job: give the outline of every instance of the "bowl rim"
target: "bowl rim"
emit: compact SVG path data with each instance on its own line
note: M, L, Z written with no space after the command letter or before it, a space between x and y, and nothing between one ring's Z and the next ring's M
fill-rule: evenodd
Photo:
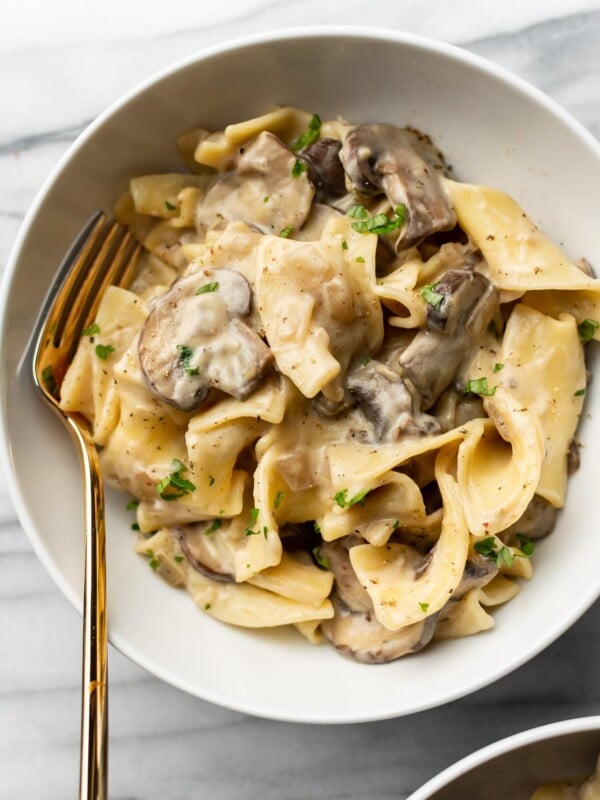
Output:
M496 741L477 750L451 765L435 776L409 796L406 800L428 800L436 792L444 788L454 780L498 756L509 753L522 747L538 742L575 733L581 733L589 731L600 731L600 714L558 721L525 730Z
M317 38L346 40L382 41L448 57L508 86L553 115L590 149L600 161L600 142L562 106L526 80L485 58L453 44L408 32L387 29L334 24L276 29L238 37L201 49L171 63L130 88L107 107L77 136L42 183L22 222L10 252L0 286L0 342L4 342L9 299L16 270L32 223L65 166L107 120L148 89L178 72L217 56L263 44ZM420 703L404 711L392 710L388 713L339 713L335 716L267 711L252 701L235 703L221 693L208 690L200 691L198 687L159 666L109 628L109 642L126 656L153 675L187 693L224 707L263 718L285 721L321 724L342 724L367 722L404 716L430 709L474 693L502 678L536 656L554 642L590 608L600 594L600 585L566 614L558 627L540 637L533 646L522 651L516 659L464 687L453 689L441 698ZM7 418L7 389L4 385L0 392L0 464L7 478L9 493L19 520L37 556L57 586L75 608L82 614L82 594L71 590L58 566L51 560L41 535L35 526L20 491L13 466L12 447Z

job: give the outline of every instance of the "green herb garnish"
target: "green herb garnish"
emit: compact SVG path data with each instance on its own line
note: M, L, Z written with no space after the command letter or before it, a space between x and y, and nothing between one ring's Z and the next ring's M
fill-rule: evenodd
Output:
M354 219L359 219L359 220L368 218L368 212L365 206L361 204L352 204L347 211L347 215Z
M285 492L281 490L277 492L274 502L274 509L277 510L280 506L285 496Z
M257 521L259 514L260 513L258 508L251 508L250 511L250 516L253 524Z
M591 341L594 337L596 332L600 326L600 322L587 318L578 325L578 331L580 340L585 343Z
M385 214L381 213L369 218L360 218L355 222L351 224L352 229L359 233L371 233L379 235L385 235L403 226L406 221L408 212L405 205L399 204L394 209L394 215L390 218Z
M138 523L132 523L131 525L131 529L135 531L139 531L140 529L140 527Z
M212 524L204 531L204 535L208 535L213 533L222 527L222 520L217 518L213 520Z
M361 363L363 366L367 366L370 363L371 359L369 356L363 356L361 359Z
M209 487L211 487L213 486L215 482L215 478L211 475L209 475L208 478L208 483Z
M578 389L580 390L575 391L574 396L578 397L580 396L584 396L586 392L586 389L584 388Z
M502 363L495 363L493 368L493 372L496 373L500 372L504 367L504 364Z
M320 136L321 120L317 114L313 114L308 126L308 130L299 136L291 145L291 149L295 152L308 148L318 140Z
M206 603L204 607L205 610L209 610L211 608L211 604L210 603Z
M419 292L420 296L431 306L436 310L439 311L446 296L441 293L436 291L438 284L427 284Z
M100 326L96 323L93 323L82 331L81 336L92 336L101 332Z
M282 238L288 238L291 234L293 231L293 227L291 226L286 226L280 231L279 236Z
M429 607L429 603L425 602L419 602L419 606L422 612L425 613L426 613Z
M159 565L159 561L152 549L149 549L145 552L149 559L149 565L151 569L156 570Z
M139 505L139 500L135 499L131 499L126 505L126 510L130 511L132 510L136 510Z
M527 557L531 556L535 550L535 543L530 539L523 534L517 533L516 538L519 543L519 548L523 554Z
M320 547L316 546L312 551L313 557L320 568L328 570L331 567L327 558L321 555L320 551Z
M507 546L502 546L498 547L498 543L493 536L487 537L475 543L474 548L476 552L485 557L492 559L496 564L499 569L504 565L509 568L513 565L515 557L528 557L533 553L534 549L533 542L518 533L517 538L521 537L524 541L521 553L514 554Z
M366 489L362 490L347 500L348 489L344 489L339 491L335 494L334 499L338 506L342 508L349 508L357 504L363 505L366 497L373 489Z
M198 295L203 295L201 294L216 292L219 288L219 282L210 282L205 284L198 289L195 294Z
M115 348L111 345L106 345L98 344L95 349L96 355L103 360L107 359L109 355L115 351Z
M167 200L165 200L165 206L167 210L172 211L176 210L176 205L174 205Z
M467 381L464 390L465 394L469 393L487 397L495 394L497 388L496 386L489 388L486 376L481 378Z
M157 492L161 498L166 501L172 501L180 498L194 491L196 487L192 482L182 477L187 468L179 459L174 459L172 463L172 472L158 483L156 485Z
M199 371L197 367L190 367L190 360L194 353L193 349L185 345L177 345L176 348L179 352L178 364L183 368L185 373L189 376L197 375Z
M267 203L269 201L270 197L271 196L266 196L264 197L263 198L263 203Z
M303 173L307 171L308 167L307 163L301 159L296 159L293 165L291 173L293 178L299 178Z
M347 502L346 501L348 489L344 489L339 491L334 495L334 499L337 505L342 508L346 507Z
M41 377L44 384L47 390L52 396L56 396L57 387L57 383L54 374L53 366L49 365L43 369Z
M176 563L181 563L186 558L182 555L178 555L180 554L174 556L174 559Z
M343 250L348 250L348 244L346 240L342 240L341 245L341 246Z
M365 261L364 257L360 256L356 258L355 261L359 263L365 263Z

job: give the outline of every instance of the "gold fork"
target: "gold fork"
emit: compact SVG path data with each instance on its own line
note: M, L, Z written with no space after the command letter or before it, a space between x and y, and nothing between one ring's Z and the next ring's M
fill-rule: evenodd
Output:
M33 354L33 380L45 399L64 422L77 446L83 476L85 559L84 582L82 699L79 800L103 800L107 797L108 729L107 640L104 495L99 462L89 423L79 414L64 412L59 405L60 389L66 371L75 353L83 331L93 322L102 293L111 284L128 286L141 249L128 231L116 222L109 222L105 214L98 212L81 231L62 264L43 305L32 337L35 347Z

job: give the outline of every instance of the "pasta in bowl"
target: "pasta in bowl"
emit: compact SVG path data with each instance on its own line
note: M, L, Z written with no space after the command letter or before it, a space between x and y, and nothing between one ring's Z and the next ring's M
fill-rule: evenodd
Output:
M514 200L500 190L456 181L429 136L409 127L330 120L296 108L281 107L214 133L194 128L177 141L191 172L136 176L115 210L145 246L145 254L130 290L109 288L64 380L60 403L90 419L107 481L133 496L139 552L168 583L185 587L201 610L226 623L253 628L292 625L314 643L326 637L337 649L365 663L384 663L418 651L435 639L462 637L492 628L491 609L512 599L519 590L518 578L531 578L534 541L552 531L556 510L564 505L569 467L577 462L576 430L586 391L585 345L600 334L600 286L585 259L575 264L543 234Z

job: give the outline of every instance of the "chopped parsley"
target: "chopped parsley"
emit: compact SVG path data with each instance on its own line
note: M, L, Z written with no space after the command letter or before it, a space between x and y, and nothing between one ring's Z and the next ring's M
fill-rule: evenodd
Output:
M176 210L176 205L175 205L171 203L167 200L165 200L165 206L167 210L172 211Z
M516 538L519 544L519 548L524 555L528 557L534 553L535 549L535 543L530 539L523 534L517 533Z
M94 323L82 330L81 336L92 336L101 332L100 326L96 323Z
M259 514L260 513L258 508L251 508L250 511L250 516L253 524L257 521Z
M535 547L533 542L521 534L517 534L517 538L521 544L520 549L522 553L513 553L508 546L498 546L498 543L493 536L487 537L475 543L474 548L476 552L485 557L492 559L500 569L503 565L510 567L513 565L515 557L529 557L534 551Z
M348 244L346 240L342 240L341 245L341 246L343 250L348 250Z
M316 142L320 138L321 120L317 114L313 114L308 126L308 130L302 134L292 143L291 148L294 152L306 149Z
M372 217L368 217L365 207L355 204L349 209L348 214L357 220L351 224L352 229L359 233L371 233L379 235L387 234L401 227L405 224L408 212L407 207L403 204L396 205L394 209L394 214L391 218L383 213L377 214Z
M293 178L299 178L303 173L307 171L308 167L307 163L301 159L296 159L293 165L291 173Z
M600 326L600 322L587 318L578 325L578 331L580 340L584 343L591 341L594 337L596 332Z
M363 366L367 366L370 362L371 360L370 356L363 356L361 359L361 363Z
M330 568L329 562L327 558L321 555L320 551L320 547L316 546L312 551L313 556L315 560L319 567L326 570Z
M194 491L196 487L192 482L182 477L183 473L187 471L187 467L178 459L174 459L172 463L172 472L158 483L156 485L157 492L161 498L166 501L172 501L180 498Z
M493 372L496 373L500 372L504 367L504 364L502 363L495 363L493 368Z
M293 227L289 225L288 225L281 230L279 234L280 238L288 238L291 234L293 231Z
M421 610L423 613L427 612L429 607L429 603L425 602L419 602L419 606Z
M575 391L574 396L578 397L580 396L584 396L586 392L586 391L585 387Z
M368 219L368 212L365 206L361 204L352 204L347 211L347 215L354 219Z
M209 475L208 478L208 483L209 487L211 487L213 486L215 482L215 478L211 475Z
M115 351L115 348L111 345L106 345L98 344L95 349L96 355L103 360L107 359L109 355Z
M344 489L339 491L334 495L334 499L338 506L342 508L346 507L347 503L346 499L348 491L348 489Z
M365 261L364 257L360 256L356 258L355 261L359 263L365 263Z
M176 347L179 353L178 365L180 365L188 376L193 376L197 375L199 371L197 367L190 367L190 360L194 353L193 349L185 345L177 345Z
M274 510L278 510L285 496L285 492L281 490L277 492L274 502Z
M437 311L439 311L446 295L436 291L438 284L427 284L420 290L419 294L429 305Z
M159 565L159 559L155 555L154 551L151 549L149 549L145 552L149 559L149 565L151 569L156 570Z
M139 531L140 529L140 527L138 523L132 523L131 525L131 529L135 531Z
M52 396L56 396L56 392L58 387L54 374L54 370L52 364L43 369L41 377L44 384L47 390Z
M271 196L266 196L264 197L263 198L263 203L267 203L269 201L270 197Z
M182 555L179 554L174 556L174 559L176 563L180 563L185 560L183 559L186 558Z
M315 520L314 522L313 520L313 525L315 532L321 534L321 528L318 522Z
M205 284L198 289L195 294L198 295L203 295L201 294L216 292L219 288L219 282L210 282Z
M348 489L344 489L339 491L335 494L334 499L338 506L342 508L349 508L357 504L364 505L364 501L366 497L373 489L366 489L362 490L349 499L347 497Z
M465 385L464 394L476 394L487 397L492 396L495 394L497 387L489 387L486 376L481 378L467 381Z
M261 532L260 531L251 529L252 528L247 528L244 532L244 536L248 536L257 535Z
M222 527L222 520L218 518L213 520L212 524L204 531L204 535L208 535L213 533Z
M136 510L139 505L139 500L135 499L131 499L126 505L126 510L130 511L132 510Z
M206 610L209 610L211 608L211 604L210 603L206 603L204 606L205 611Z

